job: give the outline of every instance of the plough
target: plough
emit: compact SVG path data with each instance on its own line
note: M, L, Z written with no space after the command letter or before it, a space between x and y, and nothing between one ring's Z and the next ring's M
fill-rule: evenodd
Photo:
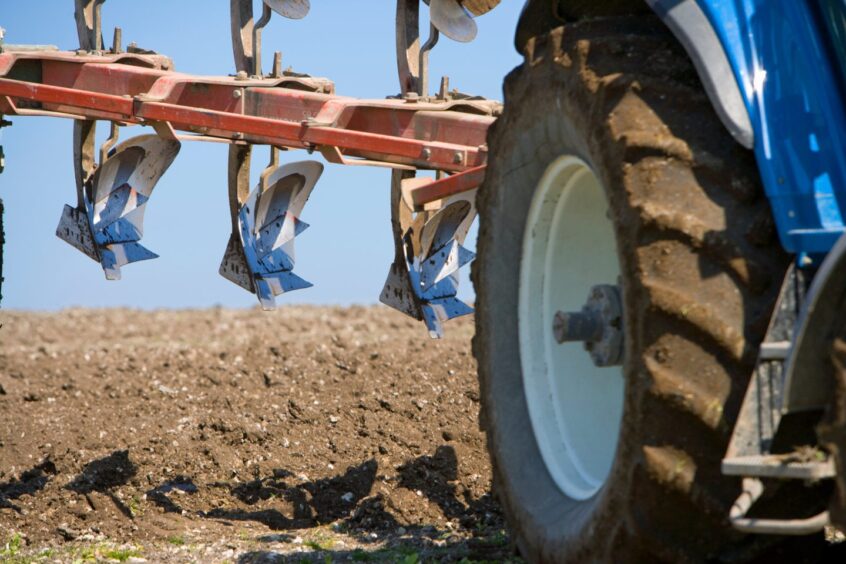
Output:
M320 161L280 162L280 152L297 149L320 153L328 163L387 167L393 169L391 197L395 257L380 301L424 322L433 338L443 335L442 322L473 310L457 298L458 270L475 256L461 245L476 215L473 194L485 175L487 129L501 110L499 103L452 90L444 77L436 95L429 94L428 59L441 34L458 41L472 41L477 31L473 17L491 10L498 1L432 0L428 41L420 46L419 0L402 0L397 3L397 53L400 93L387 99L361 100L336 95L332 81L282 69L281 53L276 53L269 73L261 71L262 32L274 13L295 20L308 15L308 0L264 0L261 17L255 22L251 0L230 0L232 38L236 72L231 76L207 77L179 74L168 57L131 45L123 49L121 29L116 28L111 48L104 47L101 11L105 0L75 0L80 49L69 53L50 46L3 45L0 54L0 115L74 118L73 148L77 204L64 207L56 235L99 263L110 281L120 279L122 266L158 256L141 244L144 213L155 187L187 140L229 143L228 187L232 232L219 271L224 277L256 295L264 309L273 309L276 296L312 285L295 274L294 239L309 226L299 218L324 168ZM254 145L268 145L271 157L257 184L252 187L249 170ZM120 129L134 125L149 126L154 132L119 142ZM97 121L110 121L110 137L97 151L95 137ZM416 177L417 170L436 170L436 178Z

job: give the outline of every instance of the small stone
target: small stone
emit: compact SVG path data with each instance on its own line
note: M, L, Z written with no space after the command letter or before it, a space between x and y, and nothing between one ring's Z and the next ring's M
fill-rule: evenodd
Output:
M453 433L447 430L446 430L442 432L442 436L445 441L453 441L455 437L454 437Z
M303 544L303 540L301 537L297 536L292 541L293 544L297 545L301 545Z
M329 417L330 423L335 424L339 421L338 417L334 416L331 416Z
M351 492L347 492L341 496L341 498L344 502L351 503L354 499L354 494Z
M380 454L384 455L388 454L388 450L385 446L380 444L378 448Z
M79 533L70 528L66 523L62 523L55 529L64 539L69 541L74 540L79 536Z
M399 527L396 532L399 535L405 535L407 531L406 530L404 527Z

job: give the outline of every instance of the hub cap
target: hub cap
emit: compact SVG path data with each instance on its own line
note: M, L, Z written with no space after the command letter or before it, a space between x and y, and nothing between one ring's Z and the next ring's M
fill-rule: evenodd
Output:
M622 366L598 367L581 342L558 343L554 329L556 312L573 312L581 310L593 287L601 284L616 285L620 272L613 226L607 215L608 207L604 191L598 178L585 162L573 156L562 156L550 165L539 183L532 201L523 241L518 310L521 363L525 390L532 427L546 467L560 489L571 498L582 500L593 496L607 479L616 450L624 397Z

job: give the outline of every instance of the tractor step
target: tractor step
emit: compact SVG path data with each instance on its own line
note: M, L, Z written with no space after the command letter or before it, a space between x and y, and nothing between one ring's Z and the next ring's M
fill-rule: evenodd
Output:
M809 284L810 275L792 264L782 284L774 313L763 342L759 349L758 360L744 398L726 455L722 461L721 470L724 475L743 477L743 490L730 510L729 519L735 529L748 533L788 535L804 535L821 530L831 522L827 511L809 518L791 519L767 519L746 517L747 513L764 492L763 479L818 481L836 477L835 460L829 455L811 446L795 448L792 452L772 452L785 446L779 446L779 431L789 422L785 401L785 366L791 356L795 329Z
M745 533L783 535L807 535L823 530L830 522L830 516L828 511L821 512L811 517L796 519L775 519L751 518L746 516L753 505L764 493L764 484L759 478L743 478L743 491L734 503L730 511L729 519L735 529Z
M816 450L811 456L815 460L803 460L803 456L794 454L782 455L767 455L751 456L723 459L721 468L724 475L728 475L759 478L792 479L815 481L836 477L836 471L834 460L826 454Z

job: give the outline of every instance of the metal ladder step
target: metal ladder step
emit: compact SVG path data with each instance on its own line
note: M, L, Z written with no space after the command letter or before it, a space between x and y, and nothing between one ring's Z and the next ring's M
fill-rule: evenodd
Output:
M785 360L790 352L791 346L791 342L787 341L774 341L772 342L765 342L761 344L759 351L759 360Z

